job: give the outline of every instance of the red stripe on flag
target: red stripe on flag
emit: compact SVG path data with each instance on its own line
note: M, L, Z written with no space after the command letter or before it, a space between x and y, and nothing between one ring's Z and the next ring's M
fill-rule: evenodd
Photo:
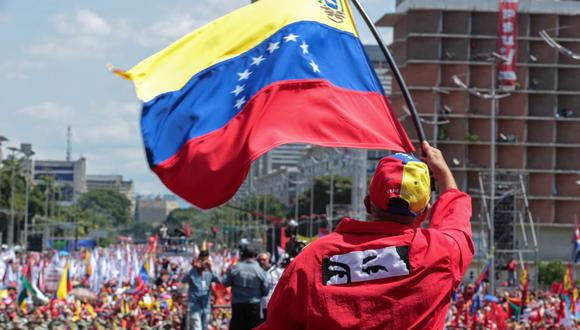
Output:
M358 92L337 87L324 80L296 80L277 83L269 86L256 95L236 117L224 127L206 135L188 141L176 155L157 166L154 170L168 188L183 198L197 206L206 209L218 206L231 198L245 179L252 161L277 146L290 143L306 143L330 147L343 147L411 151L415 150L402 127L391 111L386 99L383 95L372 92Z

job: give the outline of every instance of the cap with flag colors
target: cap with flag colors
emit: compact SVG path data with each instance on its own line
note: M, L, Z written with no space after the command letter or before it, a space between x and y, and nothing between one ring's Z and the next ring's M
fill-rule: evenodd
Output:
M171 190L194 205L206 209L220 205L233 196L247 175L251 163L264 153L277 146L289 143L306 143L324 146L381 149L409 152L414 150L406 133L393 114L379 81L359 39L347 0L261 0L231 13L191 33L125 72L113 71L134 82L138 97L144 102L141 120L142 134L150 167Z
M411 155L397 153L397 154L383 158L379 161L369 187L369 196L375 206L380 209L388 211L395 214L400 214L414 217L422 213L428 205L430 198L431 188L429 170L427 165Z

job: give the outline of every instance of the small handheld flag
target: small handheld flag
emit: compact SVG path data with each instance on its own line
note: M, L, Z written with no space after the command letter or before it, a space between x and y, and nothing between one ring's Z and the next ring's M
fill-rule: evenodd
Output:
M57 290L56 297L57 299L66 300L68 295L69 289L69 278L68 280L69 274L69 262L67 261Z

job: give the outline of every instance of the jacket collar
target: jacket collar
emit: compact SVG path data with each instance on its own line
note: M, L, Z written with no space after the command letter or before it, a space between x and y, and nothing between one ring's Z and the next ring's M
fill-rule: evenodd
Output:
M369 222L361 221L349 218L344 218L339 224L335 231L339 233L367 234L400 235L409 232L414 232L415 230L413 227L392 221L375 221Z

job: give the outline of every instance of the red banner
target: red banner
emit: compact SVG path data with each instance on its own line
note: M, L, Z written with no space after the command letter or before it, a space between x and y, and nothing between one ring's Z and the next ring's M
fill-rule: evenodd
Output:
M498 79L500 88L507 90L511 90L515 89L517 80L518 38L518 0L499 0L499 16L498 39L498 52L506 61L501 61L498 65Z

